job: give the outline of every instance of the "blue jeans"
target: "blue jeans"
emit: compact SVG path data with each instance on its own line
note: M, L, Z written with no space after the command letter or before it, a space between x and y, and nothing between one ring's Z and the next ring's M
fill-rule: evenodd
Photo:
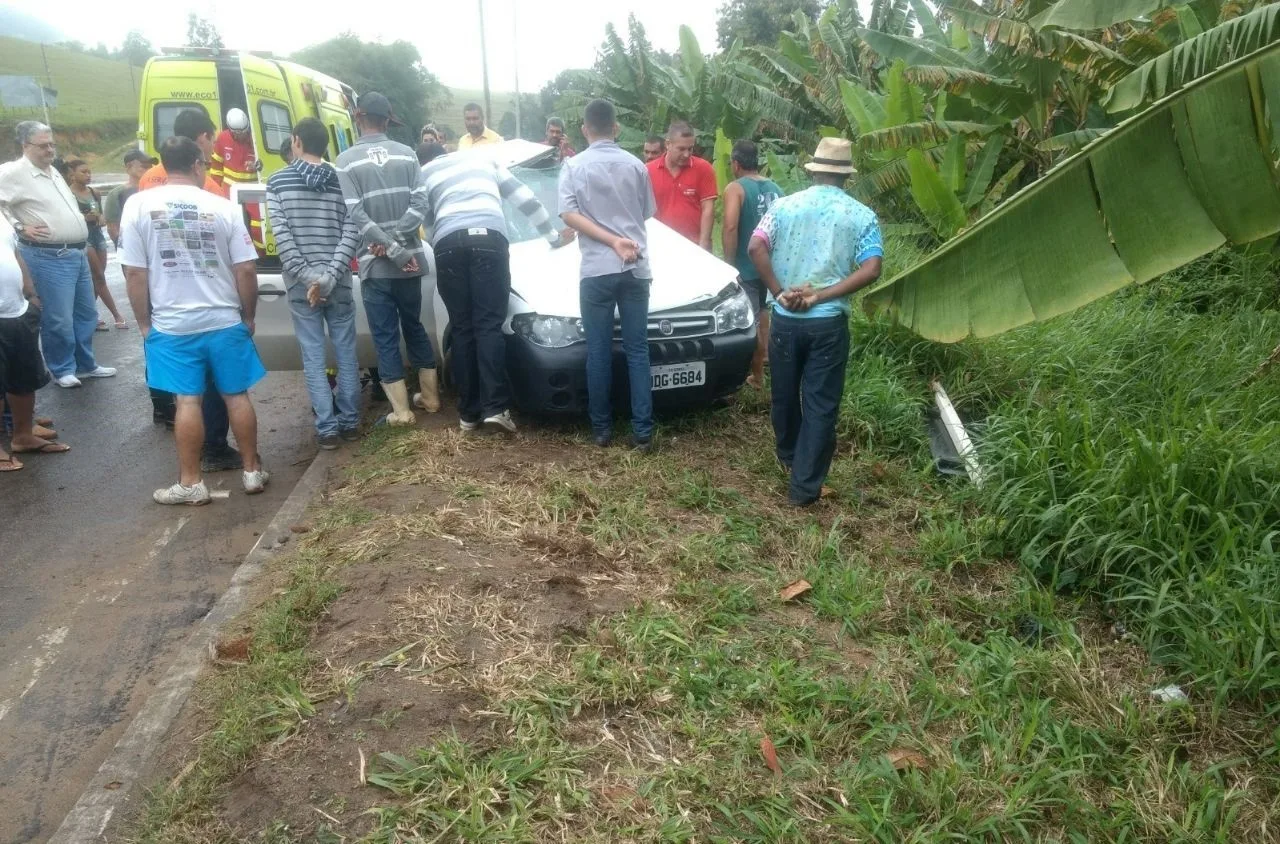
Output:
M793 503L806 505L819 498L835 452L837 418L842 399L849 348L848 318L844 315L825 318L793 318L775 312L772 316L769 343L769 358L771 369L771 414L776 440L776 453L779 460L790 468L791 478L789 496Z
M359 422L360 386L356 346L355 308L348 289L343 303L340 289L336 289L327 304L313 308L307 302L290 301L292 319L300 346L306 384L315 415L316 434L322 437L336 434L341 430L355 429ZM338 373L336 394L331 390L326 372L325 325L334 348Z
M97 369L92 347L98 317L93 285L85 250L62 251L19 244L19 252L29 268L42 305L41 344L47 366L56 378Z
M430 341L421 321L422 282L420 277L404 279L368 279L361 282L361 294L377 357L379 380L384 383L391 383L405 379L405 366L400 350L400 337L402 328L411 366L420 369L433 369L437 366Z
M650 279L636 278L632 271L581 279L580 304L587 349L587 379L589 416L594 435L607 435L612 429L612 353L615 306L620 315L623 350L626 358L629 385L633 435L639 440L648 440L653 434L652 383L647 333Z

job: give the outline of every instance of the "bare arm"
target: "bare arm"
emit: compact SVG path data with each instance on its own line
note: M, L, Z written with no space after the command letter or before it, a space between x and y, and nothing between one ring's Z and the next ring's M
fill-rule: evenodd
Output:
M716 200L715 196L702 200L699 245L709 253L712 249L712 237L714 225L714 211Z
M723 258L727 263L736 264L741 210L745 197L745 192L741 185L734 182L726 186L724 194L724 213L722 229L722 239Z
M882 271L882 258L874 257L865 261L852 273L836 284L816 290L808 286L790 292L789 301L782 303L789 310L804 311L824 302L849 296L878 280Z
M771 259L771 250L767 241L760 236L753 236L749 242L748 255L772 295L776 301L782 296L782 287L775 274Z
M242 320L249 328L251 335L254 330L254 323L256 316L256 307L258 299L258 284L256 270L256 263L251 260L233 265L237 291L241 302Z
M143 267L124 266L123 271L125 276L128 297L137 324L144 337L151 331L151 310L149 292L149 272L147 268Z
M15 249L14 254L20 269L22 278L22 292L24 297L38 308L42 306L33 284L29 269L19 252Z

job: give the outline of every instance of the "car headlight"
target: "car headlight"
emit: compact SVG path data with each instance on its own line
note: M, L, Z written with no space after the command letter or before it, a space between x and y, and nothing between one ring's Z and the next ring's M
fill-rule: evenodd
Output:
M715 317L716 333L723 333L750 328L754 324L755 316L749 297L741 288L735 284L734 291L712 309Z
M515 315L512 319L512 329L515 334L526 338L534 344L548 348L562 348L586 340L581 319L552 316L545 316L533 313Z

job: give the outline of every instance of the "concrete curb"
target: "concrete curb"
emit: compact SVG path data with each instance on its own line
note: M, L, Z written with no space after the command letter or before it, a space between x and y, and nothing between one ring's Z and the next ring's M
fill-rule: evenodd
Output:
M164 736L180 712L205 664L211 645L221 628L244 609L249 595L249 586L260 574L277 549L277 540L291 536L290 527L299 521L336 459L336 451L320 451L234 574L227 589L182 645L174 661L73 807L49 841L53 844L86 844L103 841L102 834L115 813L126 801L138 779L142 776Z

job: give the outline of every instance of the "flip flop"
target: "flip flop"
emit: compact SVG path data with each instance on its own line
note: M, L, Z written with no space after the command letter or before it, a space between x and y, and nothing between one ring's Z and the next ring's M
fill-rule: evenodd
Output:
M0 460L0 473L14 472L19 471L24 468L24 464L18 461L12 456L7 456Z
M69 446L64 443L58 443L48 442L36 448L24 449L12 447L13 454L24 454L37 453L48 454L65 453L71 450Z
M32 434L40 439L49 440L54 440L59 436L57 431L42 425L37 424L33 428Z
M108 331L109 328L104 320L98 320L96 328L96 331L103 332Z
M128 329L129 327L128 323L122 320L114 323L116 329L121 330Z

